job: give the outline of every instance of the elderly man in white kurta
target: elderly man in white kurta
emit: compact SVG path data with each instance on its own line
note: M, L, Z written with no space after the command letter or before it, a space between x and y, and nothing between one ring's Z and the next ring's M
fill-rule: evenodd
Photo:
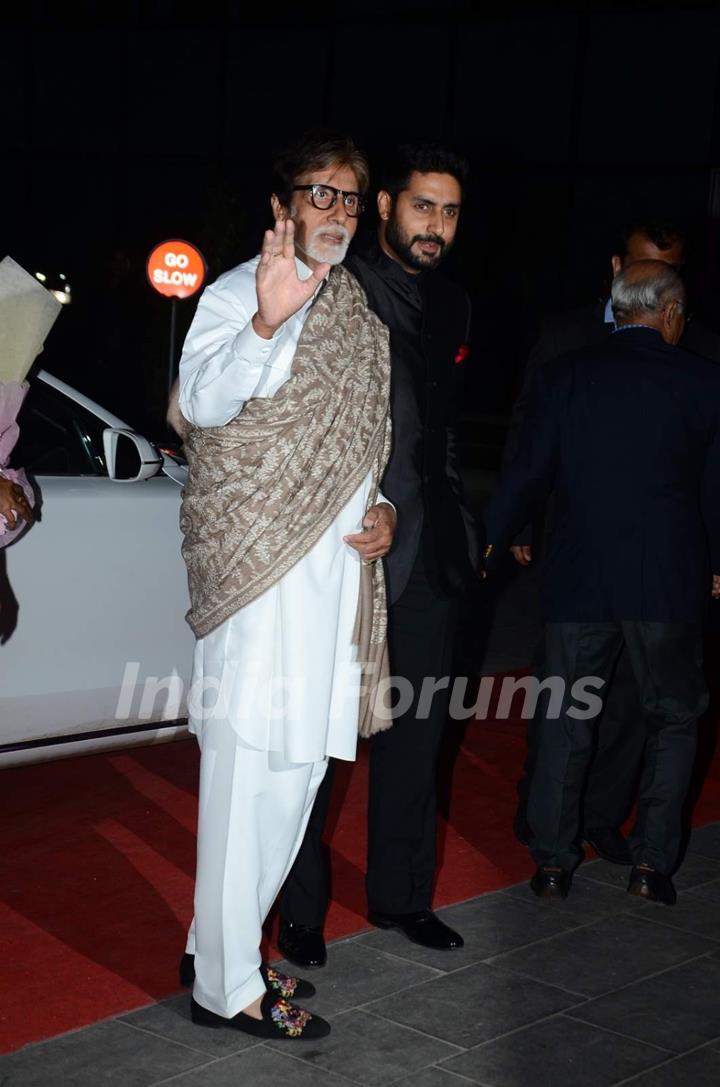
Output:
M367 165L349 140L307 143L280 159L278 192L272 198L276 229L266 232L261 255L226 274L204 292L186 342L180 367L180 410L191 426L186 442L190 471L181 518L191 594L190 622L197 636L189 719L201 747L200 789L195 914L183 962L194 971L192 1019L207 1026L227 1025L261 1037L316 1038L328 1033L329 1024L288 1002L288 998L313 995L313 986L263 967L260 958L261 927L296 855L328 757L354 759L357 739L364 638L380 641L381 564L373 565L390 548L396 515L377 490L389 448L387 331L370 312L357 282L340 265L355 230L367 181ZM362 564L371 564L375 591L360 593ZM376 605L369 621L358 601Z

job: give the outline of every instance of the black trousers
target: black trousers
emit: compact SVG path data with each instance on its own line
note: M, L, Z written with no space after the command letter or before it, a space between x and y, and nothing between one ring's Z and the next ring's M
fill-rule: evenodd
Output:
M368 818L368 853L366 886L369 909L389 913L409 913L429 908L435 867L436 799L436 758L447 718L450 676L458 609L456 601L439 595L430 584L419 557L404 593L388 610L388 636L391 673L403 679L393 693L394 700L413 692L409 705L398 704L398 713L391 728L372 737L370 756ZM322 927L329 900L329 882L327 858L322 838L332 787L331 767L319 790L302 845L283 890L280 908L282 919L313 927ZM432 695L426 677L432 681L446 676L449 683Z
M531 836L531 854L537 863L573 869L580 860L581 802L594 747L598 717L587 715L571 688L586 676L609 680L621 652L625 648L635 681L645 735L645 758L640 785L636 823L629 840L634 864L646 863L669 875L678 860L682 828L682 810L690 780L696 747L696 724L709 702L703 674L700 624L626 621L613 623L552 623L545 626L544 645L545 676L561 676L566 685L559 716L553 716L551 699L545 696L536 723L535 763L528 799L527 815Z
M627 649L623 644L604 693L603 710L596 729L590 767L584 789L581 824L583 829L620 827L627 817L634 801L645 749L646 737L640 693ZM527 735L528 750L523 776L517 787L518 801L515 829L523 840L528 840L527 815L528 797L536 759L539 731L537 714L528 722ZM543 658L544 641L540 646L533 670L538 677L548 673Z

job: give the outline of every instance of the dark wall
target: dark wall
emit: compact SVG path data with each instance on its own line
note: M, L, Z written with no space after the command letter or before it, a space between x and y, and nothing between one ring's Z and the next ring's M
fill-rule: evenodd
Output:
M274 149L300 129L320 122L348 130L376 155L396 139L439 138L463 148L473 161L474 180L450 270L471 289L476 315L470 391L478 411L503 413L510 403L542 312L592 299L605 291L611 238L618 221L639 211L681 217L693 230L696 304L717 325L716 226L708 213L714 166L720 166L720 12L713 7L565 11L559 6L487 17L474 3L325 5L321 15L281 17L275 7L249 21L239 4L191 5L146 1L99 17L95 5L76 4L60 18L51 5L31 2L24 17L0 35L0 99L4 107L3 219L0 247L30 268L65 272L72 282L76 299L49 340L44 361L137 422L162 414L168 304L154 297L144 281L144 258L153 244L172 234L187 237L205 249L213 275L253 253L265 222L267 169ZM186 326L193 306L183 305L180 326Z

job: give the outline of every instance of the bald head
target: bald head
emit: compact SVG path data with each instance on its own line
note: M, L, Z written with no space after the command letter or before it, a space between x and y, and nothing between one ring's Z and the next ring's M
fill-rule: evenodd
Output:
M660 260L639 260L625 267L614 279L612 285L612 305L614 317L618 327L629 324L640 324L656 328L668 343L677 343L683 331L685 308L685 290L680 276L669 264Z

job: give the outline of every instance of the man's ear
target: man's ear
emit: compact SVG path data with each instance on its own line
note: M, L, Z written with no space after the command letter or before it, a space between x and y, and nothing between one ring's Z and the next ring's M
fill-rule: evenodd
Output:
M673 323L681 314L680 308L677 301L673 300L668 306L665 315L668 322Z
M386 190L381 190L378 192L377 201L378 213L381 221L387 221L390 217L392 210L392 196Z
M617 277L622 270L622 258L616 254L611 257L611 263L613 278Z
M277 220L283 221L287 219L289 215L289 210L280 200L277 194L273 193L270 200L272 212L274 219Z

